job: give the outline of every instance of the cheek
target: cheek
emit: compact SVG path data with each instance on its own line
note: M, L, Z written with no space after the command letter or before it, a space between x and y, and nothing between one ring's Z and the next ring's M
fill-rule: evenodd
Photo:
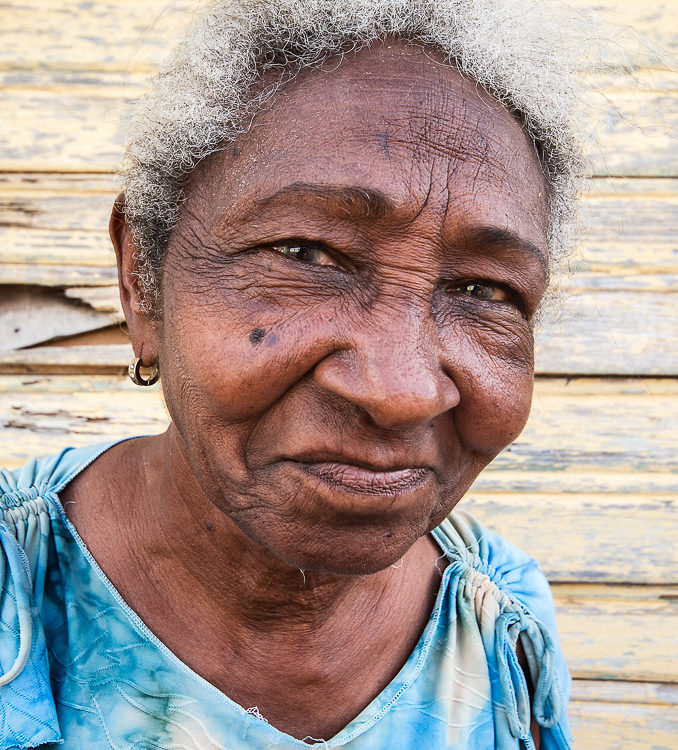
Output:
M178 400L205 409L211 418L233 422L247 420L263 413L294 384L313 368L315 364L332 350L337 317L332 304L327 301L297 305L288 300L284 305L278 300L274 304L263 295L231 293L225 299L221 296L204 297L197 302L193 296L174 294L172 304L165 310L164 341L162 360L164 388L168 402Z
M448 366L460 394L459 403L455 410L455 425L466 448L490 460L518 437L524 427L530 413L533 385L533 336L527 321L513 317L502 320L459 321L455 326L455 335L450 337Z

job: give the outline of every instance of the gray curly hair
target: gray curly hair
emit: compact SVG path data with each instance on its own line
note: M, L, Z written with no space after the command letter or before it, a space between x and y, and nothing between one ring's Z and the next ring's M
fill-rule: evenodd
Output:
M207 4L150 85L132 120L122 168L125 213L135 242L138 278L147 312L158 311L162 261L178 217L184 188L198 162L226 147L248 128L260 107L303 68L321 65L328 57L358 49L390 36L433 47L463 74L477 82L520 120L533 142L543 168L549 195L549 249L552 265L557 264L572 243L576 198L585 166L579 130L581 99L575 73L576 29L581 27L581 17L553 0L222 0ZM265 77L273 85L256 86Z

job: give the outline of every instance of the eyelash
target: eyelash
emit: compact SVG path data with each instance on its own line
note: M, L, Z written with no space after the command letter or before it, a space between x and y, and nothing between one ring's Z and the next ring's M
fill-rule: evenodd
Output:
M487 287L501 291L506 295L507 299L503 300L492 300L470 294L463 295L470 299L477 300L482 303L494 305L498 304L507 305L511 305L518 309L525 316L527 316L527 306L523 297L516 289L506 284L488 279L480 278L469 278L458 282L454 282L447 285L448 291L453 292L475 285Z

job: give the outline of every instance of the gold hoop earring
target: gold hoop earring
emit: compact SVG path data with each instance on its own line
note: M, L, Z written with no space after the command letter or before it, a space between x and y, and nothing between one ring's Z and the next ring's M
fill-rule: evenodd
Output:
M140 357L135 357L130 364L128 368L128 374L133 383L139 386L150 386L154 384L158 381L160 375L159 366L157 362L150 366L151 372L147 379L143 377L140 372L140 368L143 366Z

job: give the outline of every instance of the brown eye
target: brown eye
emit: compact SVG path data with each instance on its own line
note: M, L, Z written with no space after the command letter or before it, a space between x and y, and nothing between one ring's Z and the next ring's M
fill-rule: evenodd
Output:
M317 265L337 265L333 258L327 251L316 245L297 242L290 242L274 245L273 249L281 254L299 261L305 263Z
M453 290L475 298L485 300L496 302L507 302L511 301L511 295L505 289L500 286L487 283L472 281L474 282L465 282L457 287Z

